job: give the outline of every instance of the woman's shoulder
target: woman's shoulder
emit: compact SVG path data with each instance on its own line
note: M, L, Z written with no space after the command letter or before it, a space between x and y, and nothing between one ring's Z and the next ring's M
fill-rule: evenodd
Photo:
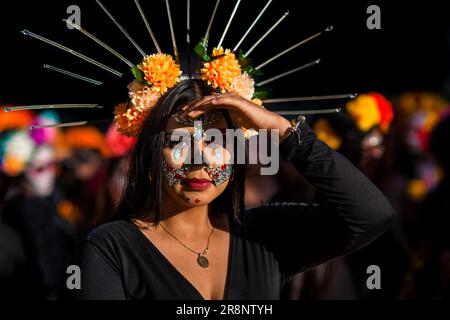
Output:
M121 242L119 241L124 240L130 241L133 237L133 226L131 221L125 220L114 220L103 224L96 227L89 232L85 238L85 242L91 243L95 245L102 245Z

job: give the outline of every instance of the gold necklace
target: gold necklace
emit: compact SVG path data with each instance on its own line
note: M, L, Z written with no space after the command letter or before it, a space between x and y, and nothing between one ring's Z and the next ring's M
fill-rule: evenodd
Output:
M201 252L197 252L194 250L190 248L183 243L176 237L170 232L160 223L161 228L169 235L173 238L180 244L187 249L193 253L197 255L197 262L202 268L206 268L209 267L209 261L206 257L206 256L209 252L209 246L211 237L214 231L214 228L211 229L211 232L208 237L206 249Z

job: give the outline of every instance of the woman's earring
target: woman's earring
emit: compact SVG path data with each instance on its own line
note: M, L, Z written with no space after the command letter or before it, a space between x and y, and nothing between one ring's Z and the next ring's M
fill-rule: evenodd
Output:
M152 182L152 178L151 169L150 167L148 174L149 181Z

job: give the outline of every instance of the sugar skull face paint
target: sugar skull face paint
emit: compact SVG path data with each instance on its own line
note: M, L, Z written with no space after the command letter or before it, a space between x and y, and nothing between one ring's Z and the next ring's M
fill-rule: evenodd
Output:
M175 168L171 167L166 161L164 161L162 170L164 178L166 179L170 187L173 187L178 183L184 180L187 176L191 170L191 166L187 167Z
M230 180L231 177L233 172L233 167L230 165L223 164L225 165L223 165L219 167L206 167L205 170L210 176L212 179L215 186L218 186Z
M177 116L170 117L166 127L163 146L163 162L161 166L161 171L164 182L164 197L174 206L181 205L181 208L209 205L226 190L233 171L231 164L231 153L226 149L224 133L229 126L225 117L219 117L220 113L212 113L208 119L201 119L203 122L198 119L182 119Z
M170 187L174 187L178 183L184 180L192 170L192 166L184 166L181 168L174 168L169 165L166 161L164 161L162 170L164 178L166 179ZM230 179L233 173L233 167L230 165L225 165L225 164L219 167L211 167L209 166L205 167L205 170L211 178L215 186L219 186L221 185Z

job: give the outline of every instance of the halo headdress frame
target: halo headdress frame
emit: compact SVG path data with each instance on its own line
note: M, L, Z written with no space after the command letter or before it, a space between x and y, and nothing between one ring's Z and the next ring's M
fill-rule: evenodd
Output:
M269 99L269 91L265 85L319 64L322 60L318 59L261 81L256 82L254 78L263 75L262 69L274 61L327 32L332 31L335 27L331 26L298 42L254 67L251 64L249 57L257 48L290 15L288 10L244 53L241 48L250 33L267 12L273 0L267 1L232 50L222 47L232 23L235 19L242 0L237 0L217 46L208 52L208 45L214 20L219 8L221 0L217 0L207 27L205 35L193 49L202 62L200 77L217 90L216 97L225 92L233 92L259 105L326 100L351 99L356 98L355 94L281 98ZM120 132L126 135L134 135L139 131L137 126L142 125L143 120L161 97L183 79L192 78L190 66L191 34L191 0L186 0L186 15L187 72L183 75L170 6L170 0L164 0L173 48L173 56L163 53L139 0L134 1L137 9L156 49L156 53L148 55L137 43L100 0L95 0L100 8L143 57L142 63L136 65L98 38L72 21L62 20L122 61L130 68L134 78L129 91L130 103L115 107L115 116L112 120L117 124ZM23 29L22 33L69 53L119 77L123 77L123 73L116 70L52 40ZM52 105L22 106L7 111L34 109L101 108L98 104L56 104ZM98 86L104 85L101 81L61 68L46 63L43 68ZM283 115L316 114L340 112L340 107L307 110L296 108L292 110L278 110L272 107L273 111ZM92 121L76 121L68 123L53 124L55 126L64 127L90 124Z

